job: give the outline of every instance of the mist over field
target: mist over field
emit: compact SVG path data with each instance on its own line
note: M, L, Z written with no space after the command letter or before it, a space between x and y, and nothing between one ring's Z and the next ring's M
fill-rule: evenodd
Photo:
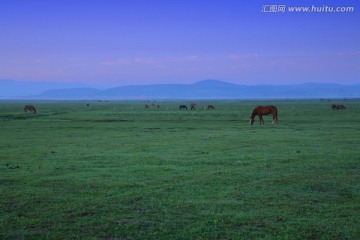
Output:
M57 100L66 99L76 100L87 99L171 99L241 99L264 98L356 98L360 97L360 85L322 84L316 83L312 83L285 85L246 85L234 84L217 80L204 80L191 84L161 84L139 85L133 85L102 89L87 87L80 84L61 84L30 82L6 81L0 81L0 98L7 99L21 98L42 99L53 99Z

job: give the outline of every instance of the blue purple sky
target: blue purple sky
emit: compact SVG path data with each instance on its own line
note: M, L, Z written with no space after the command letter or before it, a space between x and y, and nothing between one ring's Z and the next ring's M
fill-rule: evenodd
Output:
M48 0L0 0L0 79L73 83L82 83L93 86L107 87L138 84L179 83L192 83L206 79L216 79L233 83L253 85L258 84L292 84L310 82L351 84L360 82L360 1L286 0L127 0ZM346 6L354 7L354 13L331 13L327 12L299 13L289 12L287 8L291 6ZM286 5L286 12L262 12L262 9L268 10L270 5Z

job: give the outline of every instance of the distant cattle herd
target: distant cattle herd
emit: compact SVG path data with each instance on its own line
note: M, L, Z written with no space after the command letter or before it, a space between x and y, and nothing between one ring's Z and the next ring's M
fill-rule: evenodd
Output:
M278 124L278 112L276 107L274 106L257 106L253 111L251 116L250 119L250 124L253 125L255 116L259 116L260 124L264 124L264 121L262 117L263 115L267 115L271 114L273 119L273 125L274 123ZM346 109L345 105L339 104L331 104L331 109L334 110L346 110ZM34 112L32 113L36 114L36 108L32 105L25 105L24 108L24 112L27 113L27 111ZM208 104L207 106L205 104L204 109L211 110L215 110L215 109L214 105ZM181 104L180 106L179 104L179 110L188 110L188 108L185 104ZM190 110L196 110L197 105L195 103L191 103L190 106ZM160 108L160 105L153 102L151 105L156 108ZM150 105L145 103L144 108L149 110L150 106ZM88 108L91 105L87 104Z

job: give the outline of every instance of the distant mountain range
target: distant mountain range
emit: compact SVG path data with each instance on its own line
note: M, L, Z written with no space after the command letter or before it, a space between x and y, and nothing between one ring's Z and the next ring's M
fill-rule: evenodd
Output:
M9 98L13 99L16 98L35 98L43 92L52 89L59 89L80 88L85 87L85 84L73 84L63 83L43 82L23 81L5 80L0 78L0 99Z
M5 84L0 79L0 98L8 98L55 99L74 100L79 99L235 99L240 98L244 99L263 98L360 98L360 84L352 85L328 84L311 83L290 85L238 85L216 80L206 80L197 82L193 84L165 84L143 85L133 85L104 89L102 90L94 88L80 87L73 87L69 85L57 87L48 83L49 85L42 83L37 89L32 87L30 83L12 81L12 85L17 86L12 88L10 94L6 90Z

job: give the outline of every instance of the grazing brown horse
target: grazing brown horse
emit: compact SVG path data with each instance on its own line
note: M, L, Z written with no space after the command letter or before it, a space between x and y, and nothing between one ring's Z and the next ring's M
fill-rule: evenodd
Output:
M207 108L209 110L215 110L215 107L212 105L208 105Z
M251 116L250 119L250 124L253 125L255 116L257 115L259 116L260 124L264 124L263 115L267 115L271 114L273 119L272 125L276 120L276 124L278 124L278 112L276 107L274 106L257 106L253 111Z
M27 112L27 110L35 112L33 113L36 114L36 110L34 106L30 105L25 105L24 107L24 111Z
M196 110L196 104L195 103L191 103L190 107L192 111L193 110Z
M187 106L185 105L180 105L179 108L179 110L184 110L182 109L187 110Z

